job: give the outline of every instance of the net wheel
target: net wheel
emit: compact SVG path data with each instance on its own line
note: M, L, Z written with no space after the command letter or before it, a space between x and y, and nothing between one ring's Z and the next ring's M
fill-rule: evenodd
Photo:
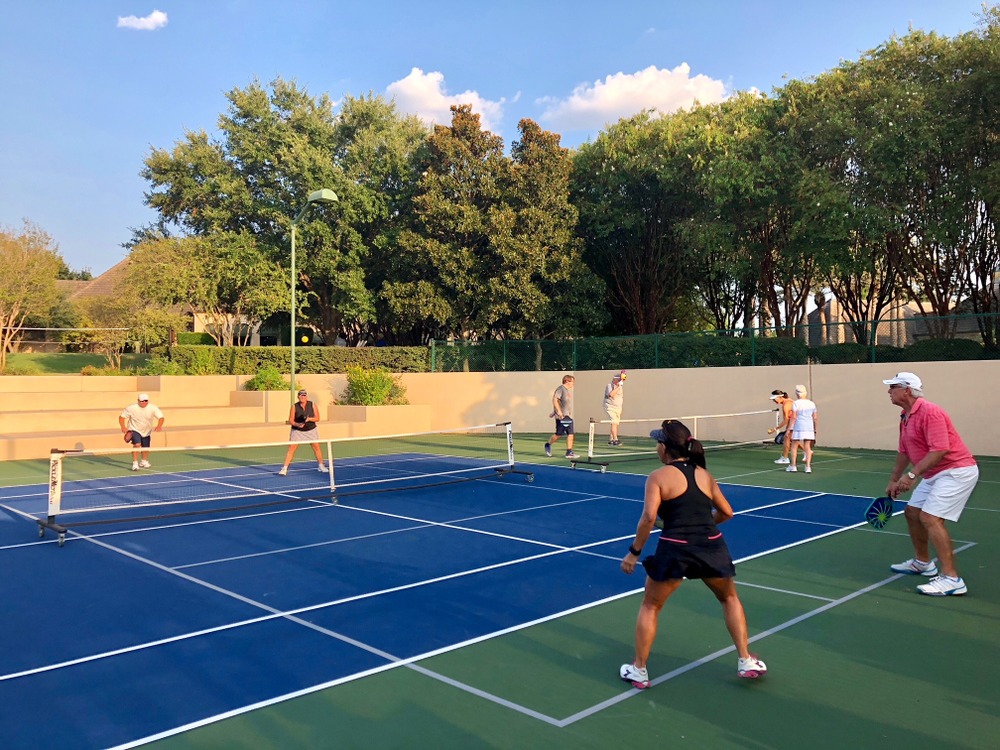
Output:
M607 470L607 467L602 465L600 469L600 473L604 474Z
M66 539L66 534L65 532L58 534L58 545L59 547L63 547Z
M525 478L527 483L534 483L535 479L535 477L533 473L528 473Z

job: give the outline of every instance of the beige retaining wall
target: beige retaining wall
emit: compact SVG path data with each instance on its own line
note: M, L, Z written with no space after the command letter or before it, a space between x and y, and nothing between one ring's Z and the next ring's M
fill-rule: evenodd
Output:
M776 387L791 393L798 382L806 385L818 406L820 446L895 449L898 411L889 403L883 380L902 370L913 370L923 379L927 397L947 408L968 446L978 455L1000 455L1000 432L993 423L1000 398L994 385L1000 378L1000 361L844 365L634 370L628 373L623 419L630 419L767 410L773 406L767 395ZM122 448L117 416L139 391L146 391L167 416L161 444L175 446L285 441L290 394L239 391L245 376L197 376L91 377L69 376L0 376L0 459L46 457L51 448ZM325 417L319 429L324 438L412 432L512 421L516 432L551 432L551 395L564 373L519 372L515 373L426 373L401 375L412 409L339 407L334 402L346 384L344 375L301 375L297 378ZM601 407L604 388L614 371L577 372L575 413L578 433L585 435L589 418L604 419ZM726 438L755 440L774 417L766 413L744 425L728 424L723 428ZM648 431L648 423L634 428Z

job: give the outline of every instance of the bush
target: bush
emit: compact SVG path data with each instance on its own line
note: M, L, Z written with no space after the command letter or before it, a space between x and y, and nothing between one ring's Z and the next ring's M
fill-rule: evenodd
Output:
M134 370L123 368L119 369L106 366L102 367L91 365L87 365L80 369L80 374L84 376L133 376L136 374Z
M43 374L41 369L36 363L26 363L12 364L8 362L4 370L0 371L0 375L15 376L31 376Z
M184 375L184 369L180 364L172 361L166 357L158 355L153 355L145 366L139 369L138 374L145 375Z
M376 406L387 405L400 405L409 403L405 396L405 388L399 383L398 378L387 370L382 368L369 370L353 367L348 369L347 376L347 386L341 398L339 403L350 405Z
M210 334L202 332L197 333L191 332L177 332L177 343L183 345L204 345L213 346L217 344Z
M290 390L290 386L289 382L277 368L269 365L265 365L250 379L244 383L243 388L249 391L273 391Z
M981 342L969 339L929 339L927 340L919 341L905 348L904 355L909 361L942 361L975 360L983 358L984 348Z
M370 369L383 368L393 372L428 372L428 349L424 347L303 347L296 350L296 371L303 373L345 373L351 366ZM228 347L177 345L170 348L170 358L182 366L186 374L222 374L255 375L262 367L270 365L280 372L290 371L290 347Z
M815 362L825 364L865 363L871 361L871 350L869 346L853 342L824 345L811 348L810 353Z

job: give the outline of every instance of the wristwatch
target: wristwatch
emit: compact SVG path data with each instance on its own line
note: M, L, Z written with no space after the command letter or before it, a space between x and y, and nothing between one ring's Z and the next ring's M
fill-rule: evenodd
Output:
M911 471L906 473L910 480L916 480L917 476Z

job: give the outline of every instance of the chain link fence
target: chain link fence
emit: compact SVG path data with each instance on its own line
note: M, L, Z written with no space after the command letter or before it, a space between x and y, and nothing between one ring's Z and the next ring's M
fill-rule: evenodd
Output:
M564 340L486 341L432 341L430 345L430 370L438 372L465 371L547 371L789 365L798 364L883 363L907 361L936 361L1000 359L1000 314L981 315L917 316L877 321L818 323L727 331L710 331Z

